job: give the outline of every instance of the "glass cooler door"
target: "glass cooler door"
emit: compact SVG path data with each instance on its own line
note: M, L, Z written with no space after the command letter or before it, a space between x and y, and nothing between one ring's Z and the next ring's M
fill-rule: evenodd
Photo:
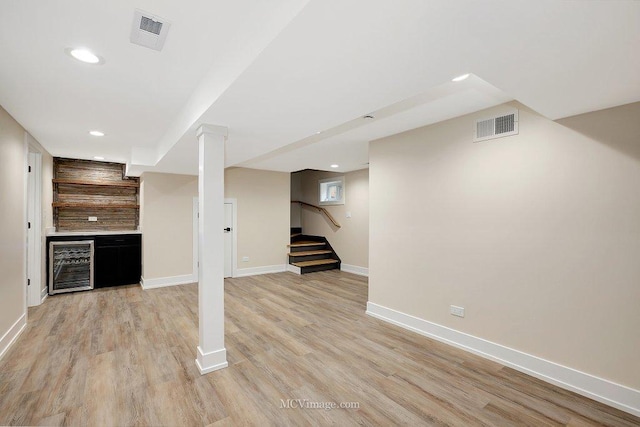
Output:
M49 277L49 294L68 292L93 289L94 274L93 269L94 244L93 240L86 240L84 241L60 241L50 242Z

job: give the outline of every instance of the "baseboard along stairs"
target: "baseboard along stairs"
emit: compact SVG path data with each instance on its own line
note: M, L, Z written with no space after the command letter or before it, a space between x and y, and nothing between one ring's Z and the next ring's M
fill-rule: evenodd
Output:
M303 274L320 271L336 269L340 269L341 265L341 260L331 246L326 238L322 236L303 235L301 228L291 228L291 240L288 246L290 251L288 254L289 258L289 264L300 269L300 273Z

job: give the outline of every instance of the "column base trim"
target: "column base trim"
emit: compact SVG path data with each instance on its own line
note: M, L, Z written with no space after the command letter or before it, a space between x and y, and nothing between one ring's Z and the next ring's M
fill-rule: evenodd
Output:
M211 372L228 367L228 363L226 359L226 349L224 348L212 352L206 353L203 352L200 346L197 346L197 358L195 361L201 375L204 375Z

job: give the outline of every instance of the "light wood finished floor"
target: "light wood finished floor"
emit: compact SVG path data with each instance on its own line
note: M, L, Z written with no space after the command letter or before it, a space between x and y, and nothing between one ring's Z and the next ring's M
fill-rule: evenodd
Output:
M640 419L543 382L513 370L366 316L367 284L363 278L334 270L301 276L285 273L226 280L226 344L230 367L201 377L195 365L197 338L197 284L143 291L136 286L49 297L42 306L29 310L29 321L25 332L0 362L0 425L58 425L93 426L160 425L198 426L271 425L446 425L463 426L486 425L585 425L639 426ZM360 409L283 409L280 404L288 399L307 399L312 402L358 402Z

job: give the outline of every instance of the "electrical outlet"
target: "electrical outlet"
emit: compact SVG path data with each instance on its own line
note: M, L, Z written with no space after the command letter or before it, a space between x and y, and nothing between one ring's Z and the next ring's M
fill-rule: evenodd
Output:
M88 216L88 221L93 222L97 222L98 220L98 218L94 216L90 216L89 218Z
M346 214L346 218L351 218L352 216L351 212L349 211L347 211Z
M464 317L464 310L466 310L462 307L451 305L450 308L450 314L456 316L460 317Z
M242 262L249 262L249 257L245 256L243 257L242 258Z

